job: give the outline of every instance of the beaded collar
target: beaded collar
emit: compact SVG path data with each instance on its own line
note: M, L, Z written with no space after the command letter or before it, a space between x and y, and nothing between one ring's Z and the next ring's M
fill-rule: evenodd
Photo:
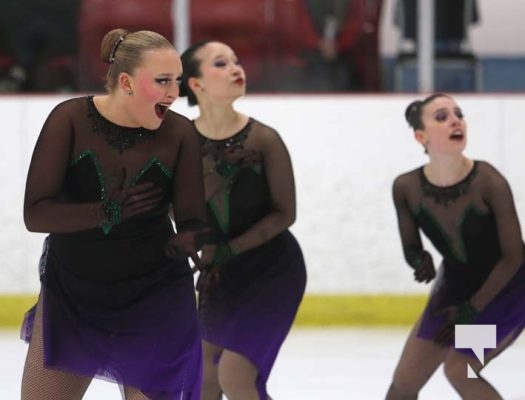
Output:
M106 119L97 109L94 103L93 96L88 96L88 117L90 118L94 132L100 136L112 147L116 149L121 153L125 150L134 146L142 140L154 138L159 130L152 131L142 127L134 128L120 126Z
M229 138L217 140L208 138L201 134L199 134L202 148L202 154L205 158L207 156L211 158L216 161L222 159L223 152L228 148L234 146L242 146L247 137L254 120L250 118L245 126L238 132Z
M419 174L421 185L424 196L433 198L436 203L446 206L451 202L453 202L468 191L470 185L477 173L478 167L478 162L474 161L473 167L466 177L459 182L453 185L444 187L437 186L428 181L421 166Z

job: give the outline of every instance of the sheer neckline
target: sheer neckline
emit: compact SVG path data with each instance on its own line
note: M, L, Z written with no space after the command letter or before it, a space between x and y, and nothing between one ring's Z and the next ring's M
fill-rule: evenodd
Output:
M429 181L424 172L424 166L420 167L419 174L421 184L424 195L428 197L432 197L438 203L444 204L445 206L454 201L467 191L472 181L477 173L479 162L474 160L472 168L464 178L455 184L447 186L437 186Z
M246 123L241 129L230 136L225 138L219 139L210 138L206 136L197 129L195 122L195 120L192 121L196 131L201 138L205 141L216 143L225 143L238 141L239 137L245 135L249 129L253 122L253 118L249 117Z
M107 143L112 147L116 149L121 153L125 150L134 146L145 139L150 139L157 135L159 130L149 130L143 127L127 127L116 124L104 117L97 108L94 102L93 96L87 96L88 112L88 116L92 122L93 130L99 135L104 138Z
M200 140L202 151L202 155L205 157L210 157L216 161L224 159L224 152L229 148L238 147L242 148L244 142L248 136L254 121L252 118L249 118L245 126L231 136L223 139L212 139L205 136L196 129Z

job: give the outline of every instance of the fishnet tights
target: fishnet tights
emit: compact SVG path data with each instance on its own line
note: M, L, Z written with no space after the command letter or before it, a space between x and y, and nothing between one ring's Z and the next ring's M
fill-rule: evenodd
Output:
M61 371L50 369L44 367L42 324L42 303L39 299L36 312L31 340L26 358L22 380L22 400L81 400L92 379L91 377L85 377Z
M42 318L41 301L39 301L36 312L32 336L25 363L22 380L21 397L22 400L81 400L91 383L92 377L88 377L51 369L44 367L42 325ZM123 400L148 400L148 397L143 394L138 390L134 388L124 387Z

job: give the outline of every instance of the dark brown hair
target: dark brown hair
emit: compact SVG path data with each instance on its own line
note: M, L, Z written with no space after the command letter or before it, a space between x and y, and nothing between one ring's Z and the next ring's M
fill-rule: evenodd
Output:
M194 92L189 86L188 82L191 77L201 77L201 71L200 69L202 61L195 57L196 52L207 44L215 40L205 40L194 44L184 51L181 55L182 67L183 69L182 78L179 96L188 98L188 104L192 106L196 105L198 102Z
M422 111L425 105L431 102L435 99L441 97L451 97L447 95L442 93L434 93L422 100L416 100L409 104L405 111L405 118L411 128L415 130L420 130L424 129L422 118Z

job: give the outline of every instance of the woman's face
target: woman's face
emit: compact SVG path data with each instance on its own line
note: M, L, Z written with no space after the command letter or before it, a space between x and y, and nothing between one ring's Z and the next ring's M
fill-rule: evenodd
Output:
M142 55L142 63L135 71L130 80L131 89L133 90L132 101L133 112L138 124L148 129L158 129L169 108L179 95L179 85L182 72L182 66L180 58L175 49L167 48L146 51Z
M219 42L209 42L195 52L195 56L200 62L200 68L201 76L196 78L192 78L193 84L192 88L199 99L206 97L213 101L222 100L232 101L245 94L246 90L246 78L244 70L232 49L228 46Z
M453 99L445 96L441 96L436 98L422 108L422 121L424 128L416 132L416 137L426 148L429 154L436 153L460 153L466 148L467 132L467 127L462 112Z

